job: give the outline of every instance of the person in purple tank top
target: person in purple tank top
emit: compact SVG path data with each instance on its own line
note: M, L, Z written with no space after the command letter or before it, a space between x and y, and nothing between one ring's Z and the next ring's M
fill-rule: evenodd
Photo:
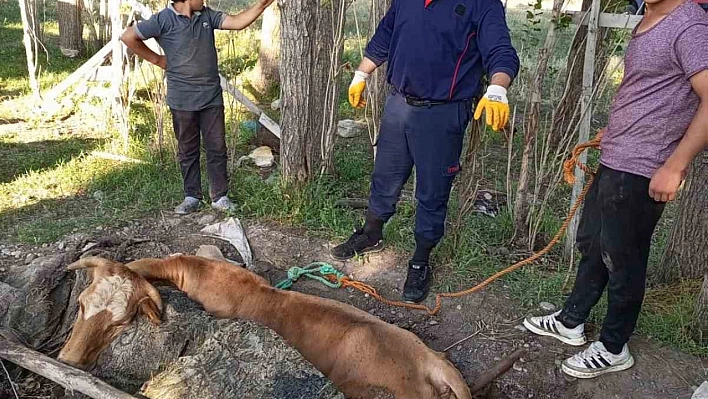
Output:
M587 195L577 235L577 244L582 255L574 287L562 310L550 315L525 318L524 325L533 333L553 337L567 344L580 346L585 344L584 323L606 287L608 292L608 308L599 339L586 349L563 362L562 371L577 378L592 378L606 373L628 369L635 363L627 344L635 328L643 300L651 238L667 201L673 200L694 158L708 147L708 16L700 6L691 0L646 0L646 9L643 19L633 32L625 56L625 75L612 104L609 122L602 139L600 166L595 179Z

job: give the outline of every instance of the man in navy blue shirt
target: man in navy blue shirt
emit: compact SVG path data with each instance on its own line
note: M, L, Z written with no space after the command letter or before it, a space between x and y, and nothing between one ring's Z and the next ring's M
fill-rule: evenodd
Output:
M354 108L366 105L362 97L369 75L381 64L388 61L387 78L393 89L386 101L377 144L377 152L365 225L352 234L347 241L332 249L332 256L340 261L359 255L383 250L383 225L394 214L401 190L415 165L417 177L416 196L418 200L415 225L416 250L410 261L403 294L404 301L421 302L428 294L431 272L429 254L443 236L448 201L453 181L461 169L459 161L465 132L472 115L472 107L476 101L475 119L486 113L486 123L496 132L506 126L509 114L507 90L519 69L519 59L512 45L502 3L498 0L393 0L390 7L367 46L364 57L349 88L349 101ZM490 85L482 98L482 74L489 77Z

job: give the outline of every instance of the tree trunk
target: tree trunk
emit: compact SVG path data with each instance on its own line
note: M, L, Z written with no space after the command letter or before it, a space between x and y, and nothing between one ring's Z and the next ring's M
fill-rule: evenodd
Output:
M704 275L702 288L697 300L694 312L694 336L699 345L708 344L708 273Z
M367 105L367 124L372 145L376 143L379 131L381 119L386 98L389 88L386 78L387 72L386 63L376 68L371 76L367 85L368 96ZM374 33L390 6L391 0L371 0L370 19L371 22L369 27L371 37ZM374 154L376 154L376 148L374 145Z
M314 126L310 111L316 102L315 94L317 82L313 81L313 73L316 63L317 7L313 7L309 0L279 0L278 4L281 10L281 58L280 62L281 82L281 150L282 176L285 181L305 182L310 175L309 165L308 138L312 132L310 128Z
M317 160L321 159L322 149L323 127L327 121L324 114L328 102L337 100L327 98L328 88L337 87L330 79L328 66L333 62L338 62L336 57L331 59L334 49L332 9L339 9L339 2L345 0L327 1L324 6L314 5L309 0L278 0L281 11L281 51L280 68L282 100L281 105L281 148L282 178L286 181L304 182L313 176L317 168Z
M279 84L280 76L279 69L280 47L280 25L281 15L279 6L275 3L266 9L263 15L259 53L259 57L254 72L254 79L252 84L255 88L263 93L267 93Z
M34 100L39 101L41 97L39 83L37 77L37 60L38 46L37 33L39 30L36 4L36 0L19 0L23 30L23 42L26 52L27 69L28 69L30 87Z
M57 18L59 26L60 40L60 48L62 53L65 57L74 58L81 55L83 48L83 43L82 39L83 27L81 14L82 4L82 0L59 0L57 3Z
M100 49L103 45L100 41L98 36L97 23L97 13L96 13L93 0L83 0L83 10L84 24L88 27L89 31L90 53L92 53Z
M580 104L580 99L582 92L582 85L587 34L588 26L587 24L578 26L566 63L565 77L566 87L564 92L553 115L551 138L552 148L556 148L568 140L573 138L572 134L581 117ZM604 42L608 29L600 28L597 35L594 82L598 81L608 60L609 55L605 50ZM582 11L589 12L593 0L583 0L581 7ZM603 1L603 10L607 1Z
M110 26L108 14L107 0L99 0L99 33L98 35L102 46L106 44L110 36Z
M656 266L654 280L661 283L670 283L680 278L685 279L692 279L701 278L708 270L708 220L708 152L704 152L697 157L692 166L679 201L679 210L660 264Z

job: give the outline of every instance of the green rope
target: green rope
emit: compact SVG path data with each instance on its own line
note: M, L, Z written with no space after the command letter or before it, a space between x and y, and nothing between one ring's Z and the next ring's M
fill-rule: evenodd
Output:
M274 288L286 290L290 289L297 280L303 276L318 281L331 288L341 288L341 279L346 275L330 265L323 262L315 262L303 268L299 267L293 267L288 270L288 277L276 285ZM333 283L323 277L328 275L335 275L337 278L337 282Z

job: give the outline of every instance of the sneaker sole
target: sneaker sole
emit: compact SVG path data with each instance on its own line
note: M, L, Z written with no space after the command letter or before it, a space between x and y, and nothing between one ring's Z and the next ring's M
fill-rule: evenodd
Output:
M540 328L531 323L526 319L523 322L524 327L533 333L538 335L551 337L556 339L562 342L572 346L581 346L586 344L587 340L585 337L581 338L570 338L564 337L560 335Z
M562 364L561 368L563 372L573 377L581 379L588 379L595 378L604 374L626 370L630 368L634 365L634 358L630 356L629 360L622 364L605 368L606 369L591 372L589 371L587 372L579 371L569 367L564 363Z
M418 304L426 300L429 295L429 293L426 293L423 297L417 300L415 300L403 298L403 302L410 304Z
M183 216L184 215L186 215L198 212L199 210L198 208L193 210L187 211L178 211L174 210L175 214Z
M344 261L352 259L356 257L357 256L362 256L381 252L385 249L383 245L380 246L382 247L375 247L359 252L358 252L351 256L347 257L338 257L330 253L330 256L335 260L340 261Z

